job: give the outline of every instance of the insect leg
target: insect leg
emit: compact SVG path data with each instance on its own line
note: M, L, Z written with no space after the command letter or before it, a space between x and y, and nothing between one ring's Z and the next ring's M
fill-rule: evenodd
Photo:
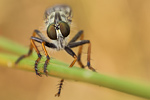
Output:
M33 50L33 47L30 43L30 47L28 53L19 57L15 63L16 64L18 64L22 59L27 57L31 55Z
M60 83L59 84L59 89L57 93L54 95L57 96L59 97L61 92L62 87L64 80L65 79L61 79Z
M33 50L33 46L30 41L30 46L29 50L27 54L23 55L17 59L17 62L16 60L15 64L19 63L22 59L27 57L31 55ZM36 30L35 29L31 37L35 37L37 35L42 39L46 41L46 39L42 34L40 31Z
M84 35L82 30L78 32L69 43L68 45L74 42L79 38L81 39L79 40L83 40ZM83 68L85 67L82 62L81 60L82 46L82 44L79 48L78 55L78 60L77 58L78 63L82 69Z
M19 63L22 59L27 57L31 55L33 50L33 46L30 41L30 46L29 50L27 54L23 55L17 59L17 62L16 60L15 64ZM36 31L34 31L32 35L33 36L37 35L36 34Z
M31 37L30 44L30 48L28 54L24 55L23 55L20 57L18 59L15 63L16 64L20 62L21 59L22 61L22 59L27 57L31 55L34 47L35 51L36 50L38 57L38 58L35 62L35 71L37 75L41 76L39 72L38 73L38 69L37 66L42 56L39 51L35 43L36 42L41 43L42 44L43 42L43 46L45 43L45 46L52 48L56 48L56 46L52 43L47 42L46 38L45 38L43 34L42 36L42 33L40 31L36 30L34 30L33 35ZM44 66L47 66L48 63L47 63L49 60L48 61L49 57L48 55L47 58L46 62ZM46 67L44 67L45 71L44 69L44 73L46 73ZM35 37L37 34L40 38ZM46 49L43 50L45 51ZM46 47L42 47L44 48Z
M57 47L52 43L50 43L44 40L40 39L36 37L31 37L31 39L37 42L42 44L42 47L44 51L47 58L46 62L45 60L44 68L44 72L46 76L48 75L47 72L47 66L49 62L50 58L50 56L49 56L45 47L46 46L50 48L54 48L53 49Z
M33 51L33 47L36 51L38 56L38 58L35 63L35 71L37 75L41 76L39 72L38 71L37 66L42 56L39 51L36 45L35 44L33 39L31 39L30 42L30 47L28 53L28 54L23 55L17 59L17 62L16 60L15 64L19 63L22 59L27 57L31 55ZM36 36L37 32L37 30L35 30L32 35L32 36Z
M73 42L68 45L68 47L72 48L75 47L80 46L85 44L89 44L87 54L88 54L87 57L87 65L90 70L94 71L96 70L92 67L91 67L90 63L90 59L91 49L91 44L89 40L80 40L82 41ZM79 58L78 57L78 59L79 59Z
M83 30L80 30L70 41L68 44L72 43L70 42L74 42L83 34Z
M90 62L91 58L90 60L91 56L90 58L91 54L91 43L89 42L88 50L87 53L88 53L87 58L87 65L90 70L94 71L96 70L92 67L91 66Z
M36 45L35 44L34 38L33 40L31 37L31 44L37 53L38 57L36 61L35 62L35 67L34 65L36 74L37 75L41 76L40 72L38 72L38 67L37 69L38 64L41 59L42 56L39 51Z
M73 66L77 60L77 56L76 55L69 47L65 47L65 51L71 55L74 59L72 63L71 63L69 67L73 67ZM59 97L61 92L62 87L64 80L65 79L61 79L59 86L59 89L58 92L54 95L57 96Z
M42 41L42 46L44 51L47 58L46 62L45 60L44 68L44 72L46 76L48 75L47 72L47 66L49 62L50 58L50 56L49 56L45 47L45 44L47 43L43 42Z
M66 46L65 48L64 48L67 53L71 55L74 59L72 63L71 63L69 67L73 67L73 66L77 60L77 58L76 54L71 50L72 49Z

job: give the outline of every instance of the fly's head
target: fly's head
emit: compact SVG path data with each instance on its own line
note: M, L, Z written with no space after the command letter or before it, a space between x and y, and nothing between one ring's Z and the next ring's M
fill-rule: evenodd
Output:
M66 36L67 38L70 33L70 27L66 22L60 21L58 23L54 24L54 23L49 25L47 29L47 35L50 39L55 40L57 44L56 45L60 48L64 48L64 47L66 44Z
M45 15L45 23L47 27L47 36L52 40L54 40L57 47L57 49L59 49L64 48L67 44L66 38L69 36L70 32L71 16L72 18L71 11L70 7L63 5L65 6L56 6L53 8L49 8L51 9L46 10Z

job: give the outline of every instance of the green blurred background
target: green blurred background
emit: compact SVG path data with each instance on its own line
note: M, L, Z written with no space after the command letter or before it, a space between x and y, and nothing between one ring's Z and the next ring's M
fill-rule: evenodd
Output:
M57 4L67 4L71 6L73 10L73 22L71 34L70 38L76 34L79 30L83 29L85 34L85 39L89 39L92 44L91 62L93 67L100 73L105 74L116 77L122 77L126 79L133 80L150 83L150 17L150 0L0 0L0 35L4 36L27 47L28 47L30 43L29 39L34 29L43 30L43 14L46 8L50 7ZM60 79L52 77L48 77L44 76L42 78L35 75L36 73L19 70L0 67L0 100L145 100L145 99L112 90L106 88L84 83L73 81L68 81L66 80L60 97L54 97L54 95L57 91L57 85ZM53 57L69 63L74 59L64 51L58 52L51 52L50 50L50 55ZM86 64L86 58L87 44L83 51L82 61ZM73 51L77 52L78 48Z

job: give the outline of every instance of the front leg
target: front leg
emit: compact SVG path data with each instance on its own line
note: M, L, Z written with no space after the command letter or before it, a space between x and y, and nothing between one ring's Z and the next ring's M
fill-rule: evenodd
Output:
M38 68L37 67L40 60L42 56L39 51L36 45L35 44L34 38L33 40L32 37L36 37L34 36L38 35L39 31L38 30L34 30L33 34L32 34L30 42L30 46L29 50L27 54L23 55L17 59L18 60L14 63L17 64L23 59L31 55L33 51L33 47L37 53L38 57L36 61L35 62L35 69L36 75L42 76L41 75L38 71Z
M31 55L33 51L33 43L32 42L34 41L30 41L30 46L29 50L27 54L23 55L20 57L19 57L15 63L16 64L17 64L23 59ZM36 36L37 32L37 30L34 30L34 31L31 37L33 36L34 38Z
M53 48L53 49L57 47L53 43L50 43L46 41L36 37L31 37L31 40L33 40L37 42L42 44L42 47L44 51L47 59L46 60L44 65L44 72L46 76L48 75L48 72L47 72L47 65L48 65L50 59L50 57L46 49L45 46L49 47L49 48ZM36 51L37 50L36 47L34 47ZM37 51L36 52L37 52Z
M39 61L40 61L42 56L39 51L36 45L35 46L35 42L32 38L31 40L31 44L37 53L38 57L36 61L35 62L35 66L34 66L36 74L37 75L41 76L41 74L38 70L38 66L37 68Z
M42 44L43 49L45 53L47 60L45 61L44 68L44 72L47 77L48 75L47 68L48 62L49 64L50 56L48 54L46 49L45 46L46 43L43 41Z
M32 33L34 34L31 36L30 43L30 48L28 54L24 55L23 55L17 59L17 62L16 60L15 64L19 63L22 59L27 57L31 55L33 51L33 47L34 48L38 56L37 60L35 62L35 69L36 75L42 76L41 75L39 71L38 70L38 66L37 68L39 61L41 60L42 54L41 56L40 52L37 47L35 43L36 42L43 44L42 45L42 47L44 51L47 58L46 62L45 60L44 68L44 72L47 76L47 68L46 70L49 60L50 60L50 56L49 56L45 47L46 46L50 48L56 48L56 46L52 43L47 42L46 38L44 36L40 31L36 30ZM35 37L37 34L40 38Z

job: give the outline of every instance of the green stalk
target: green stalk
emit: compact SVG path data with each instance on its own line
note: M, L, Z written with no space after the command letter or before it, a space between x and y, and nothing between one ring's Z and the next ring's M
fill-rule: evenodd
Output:
M75 80L93 84L105 87L119 91L133 95L145 98L150 99L150 85L145 85L147 84L133 82L122 79L116 78L98 73L83 69L75 67L75 66L72 68L67 67L70 65L63 62L59 61L55 59L51 59L49 65L47 66L48 74L48 75L56 77L63 78L71 80ZM37 56L36 53L33 53L33 56L23 59L18 65L14 65L14 62L18 59L16 58L20 57L13 54L5 53L0 53L0 65L5 67L12 68L20 69L34 72L34 64L33 60L35 60ZM0 48L5 50L10 51L13 53L18 54L20 55L25 54L28 52L28 49L20 45L13 42L2 37L0 37ZM43 73L43 62L47 59L43 57L41 62L39 63L39 67L38 67L40 72Z

